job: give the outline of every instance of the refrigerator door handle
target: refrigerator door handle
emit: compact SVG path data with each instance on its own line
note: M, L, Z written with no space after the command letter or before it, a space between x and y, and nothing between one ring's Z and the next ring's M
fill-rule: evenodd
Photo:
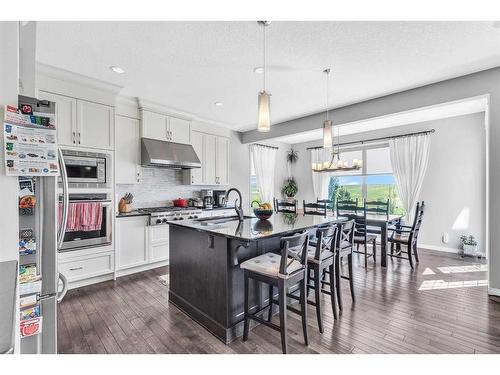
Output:
M63 299L65 296L68 290L68 285L67 278L61 273L59 273L59 279L62 281L63 287L62 291L58 294L57 303L60 303Z
M61 249L63 245L67 222L69 201L68 182L67 173L63 155L61 150L59 147L58 151L59 161L59 166L61 173L63 189L63 200L62 213L61 224L59 228L58 235L57 249Z

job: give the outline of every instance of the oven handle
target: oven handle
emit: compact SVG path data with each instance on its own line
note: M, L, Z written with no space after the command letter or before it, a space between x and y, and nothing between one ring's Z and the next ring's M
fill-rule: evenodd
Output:
M69 203L102 203L103 206L107 206L111 205L112 201L110 200L70 200Z
M68 180L67 174L66 167L63 154L61 149L59 147L58 151L59 161L59 166L61 173L63 189L63 195L61 224L58 231L58 239L57 244L58 249L61 249L63 245L67 222L69 201Z

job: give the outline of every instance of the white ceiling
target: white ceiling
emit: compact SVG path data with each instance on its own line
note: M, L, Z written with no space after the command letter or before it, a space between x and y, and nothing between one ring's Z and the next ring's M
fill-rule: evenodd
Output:
M344 124L340 124L334 127L335 142L337 142L336 137L342 137L348 135L389 128L391 128L428 121L482 112L486 111L488 103L487 99L483 96L464 100L436 105L374 118ZM308 142L321 140L323 136L323 128L303 132L281 137L274 138L273 140L289 144L298 144Z
M37 61L123 86L122 94L161 103L174 110L185 112L241 130L254 128L256 122L257 94L261 88L262 76L254 73L253 68L262 64L262 33L256 22L38 22L37 37ZM274 123L321 111L325 105L325 78L321 71L326 67L333 67L330 94L332 108L466 74L500 65L500 29L494 28L492 22L273 22L268 29L268 56L271 67L268 77L268 88L271 93L271 116ZM125 68L126 74L119 75L108 70L112 64ZM217 101L225 103L220 107L213 105Z

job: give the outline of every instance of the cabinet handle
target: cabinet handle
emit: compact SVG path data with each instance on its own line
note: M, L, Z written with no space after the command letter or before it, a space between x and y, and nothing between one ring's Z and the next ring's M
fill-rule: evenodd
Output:
M169 131L169 139L172 140L172 133L173 132Z
M70 271L74 271L83 269L83 268L81 265L80 267L72 268L69 269Z
M76 144L76 135L74 131L72 133L72 143L75 144Z
M194 176L191 176L191 182L193 185L194 181Z
M81 144L81 134L82 133L78 132L78 144Z

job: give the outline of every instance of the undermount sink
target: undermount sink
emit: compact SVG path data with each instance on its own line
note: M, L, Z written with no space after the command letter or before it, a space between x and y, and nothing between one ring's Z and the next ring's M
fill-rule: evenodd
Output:
M227 217L213 217L196 219L195 221L200 223L202 225L215 225L233 221L239 221L238 216L233 216ZM245 220L247 218L253 218L250 216L244 216Z

